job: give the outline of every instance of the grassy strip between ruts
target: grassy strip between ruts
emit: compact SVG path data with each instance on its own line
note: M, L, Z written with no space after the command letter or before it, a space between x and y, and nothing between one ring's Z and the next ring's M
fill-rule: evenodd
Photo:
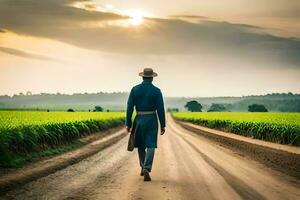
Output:
M200 125L215 129L223 130L237 134L254 138L273 142L283 144L288 144L296 146L300 146L300 113L188 113L181 112L177 113L173 113L173 117L178 120L183 121L189 122Z
M125 113L91 113L77 112L73 113L59 112L53 112L49 113L45 112L29 112L7 111L2 111L0 114L0 166L5 167L12 167L18 165L29 158L49 153L50 154L55 154L65 150L75 144L74 141L79 138L86 136L92 133L103 131L115 127L119 126L124 124L125 117Z

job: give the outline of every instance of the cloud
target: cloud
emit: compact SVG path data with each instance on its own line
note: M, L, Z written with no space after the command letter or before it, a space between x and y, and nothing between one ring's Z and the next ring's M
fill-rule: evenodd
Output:
M15 30L19 32L26 33L34 34L38 35L43 33L43 30L50 31L49 35L57 29L59 30L64 29L67 31L72 31L72 27L80 26L80 23L90 21L115 20L124 18L124 16L117 15L112 13L107 13L94 11L90 11L83 9L72 7L71 4L77 1L72 0L45 0L41 1L31 0L22 1L16 0L2 0L0 3L0 24L5 28L9 30Z
M171 19L175 19L182 20L187 22L196 23L200 23L204 20L208 20L209 18L204 16L194 15L183 14L181 15L169 15L168 18Z
M168 19L150 18L144 19L144 24L140 27L128 28L112 25L101 26L102 22L123 20L127 18L116 14L83 9L71 7L70 4L77 1L71 0L45 0L41 1L29 0L25 1L11 0L2 0L0 3L0 23L3 28L22 34L49 38L57 40L84 48L114 53L129 54L140 54L163 55L178 54L187 55L191 54L200 55L214 55L216 58L220 56L243 60L249 63L255 61L269 64L278 63L277 65L287 65L293 67L300 67L300 43L299 39L274 36L264 32L263 27L258 27L245 24L237 24L215 21L206 19L200 16L184 15L177 15L177 17ZM181 17L202 19L200 23L192 23L188 21L177 19Z
M208 19L208 17L196 15L190 15L185 14L181 15L171 15L168 17L175 18L180 18L195 19Z
M8 54L25 58L33 59L38 60L49 61L60 62L64 62L61 60L50 57L42 55L30 53L21 50L5 47L0 46L0 51L1 51Z

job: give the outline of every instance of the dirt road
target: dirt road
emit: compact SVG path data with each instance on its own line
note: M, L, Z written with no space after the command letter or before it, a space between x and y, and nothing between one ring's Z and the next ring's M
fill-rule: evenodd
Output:
M138 164L137 152L126 152L127 137L123 139L114 145L80 162L48 176L29 183L18 189L11 191L0 199L98 199L102 200L111 199L153 199L157 200L162 199L166 200L181 199L186 199L190 200L195 199L253 199L300 199L300 181L267 168L262 165L243 156L237 153L217 145L206 139L196 135L182 128L176 124L169 117L168 122L168 130L165 135L159 137L159 147L157 150L152 175L153 182L143 182L143 178L139 176L140 170Z

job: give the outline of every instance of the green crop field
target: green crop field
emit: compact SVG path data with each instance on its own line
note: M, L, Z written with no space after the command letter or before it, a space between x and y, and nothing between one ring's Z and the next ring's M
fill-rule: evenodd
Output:
M125 117L125 113L119 112L100 113L96 112L95 113L81 112L42 112L20 111L0 111L0 165L6 165L14 156L27 154L32 152L36 152L63 145L83 136L92 133L109 129L124 124Z
M223 130L237 134L273 142L284 144L288 144L298 146L300 146L300 113L230 113L187 113L181 112L183 113L173 113L173 116L178 120L185 121L200 125L205 126L210 128Z

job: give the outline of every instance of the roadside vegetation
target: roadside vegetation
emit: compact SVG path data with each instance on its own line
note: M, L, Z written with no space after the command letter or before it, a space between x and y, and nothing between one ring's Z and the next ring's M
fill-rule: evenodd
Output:
M241 135L282 144L288 144L296 146L300 146L300 113L240 113L226 112L202 113L196 112L192 113L182 112L173 113L174 118L181 121L185 121L215 129L226 131Z
M0 111L0 166L4 167L17 166L29 155L41 154L41 152L55 152L55 149L62 149L62 147L74 144L75 140L84 136L97 132L104 131L110 128L116 127L124 124L125 118L125 114L121 112L97 112L42 112L20 111Z

